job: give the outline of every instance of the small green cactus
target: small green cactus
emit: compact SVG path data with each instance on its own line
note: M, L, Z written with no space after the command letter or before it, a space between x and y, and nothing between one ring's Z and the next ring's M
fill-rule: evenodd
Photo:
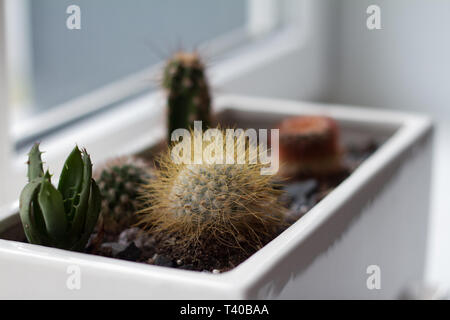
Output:
M207 79L205 74L204 65L197 53L177 52L167 63L164 71L163 80L163 86L167 93L168 117L168 141L170 146L171 133L176 129L182 128L189 129L192 127L194 121L203 121L203 126L207 128L210 124L210 111L211 99Z
M51 184L51 176L48 171L44 174L39 145L35 144L29 153L28 170L28 183L23 190L20 196L20 216L27 239L30 243L77 251L83 251L96 224L99 215L101 202L100 192L95 182L92 178L92 166L90 158L85 149L81 152L76 146L65 162L59 181L58 190Z
M124 229L131 226L137 222L135 213L138 207L138 194L140 186L152 177L152 170L141 160L131 157L122 157L109 162L104 167L96 176L98 176L97 180L102 197L102 205L101 214L104 230L110 234L117 234Z

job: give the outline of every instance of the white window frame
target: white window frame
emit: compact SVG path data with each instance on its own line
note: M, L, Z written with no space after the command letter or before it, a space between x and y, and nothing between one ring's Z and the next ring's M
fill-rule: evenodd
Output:
M324 61L323 44L326 40L322 35L323 5L313 0L250 0L248 28L257 39L234 50L224 59L209 70L209 76L213 87L227 93L242 93L276 97L311 99L319 98L325 86ZM69 127L46 139L41 148L46 151L45 161L55 175L60 172L64 159L76 143L87 148L92 155L95 164L115 156L137 151L152 143L163 134L164 114L164 97L162 92L153 92L127 102L107 112L102 113ZM25 183L25 168L26 154L11 153L14 138L9 140L8 115L7 108L0 108L1 125L0 138L0 149L11 151L0 159L0 173L9 176L2 179L2 189L7 182L10 193L7 197L8 202L18 198L18 193ZM82 97L78 103L88 108L105 99L114 99L119 87L114 84L104 89L103 95ZM35 130L31 123L25 123L22 129L15 131L16 135L21 130ZM284 26L267 35L267 30L271 30L282 21ZM125 85L121 83L120 90L133 90ZM221 45L226 47L228 39L221 39ZM4 95L0 95L4 107L6 99ZM2 196L0 200L0 209L5 203ZM0 8L4 8L4 0L0 0ZM0 34L0 58L2 47ZM216 48L221 49L219 43Z
M26 140L59 127L104 108L133 95L149 89L148 79L157 78L162 67L162 64L155 64L137 73L132 74L121 79L110 83L101 88L85 94L44 112L28 117L26 115L32 102L32 85L27 79L32 79L32 50L30 46L30 16L28 0L5 0L7 11L7 24L9 31L7 39L8 45L8 61L9 73L14 76L11 87L20 101L16 101L17 107L11 115L13 119L12 134L16 141ZM287 0L247 0L248 11L247 18L247 25L220 36L200 46L199 51L206 52L207 56L215 56L232 48L263 36L277 27L282 19L279 8Z
M7 185L10 178L11 164L11 156L9 130L9 114L7 104L8 99L7 96L6 67L6 59L5 32L4 33L5 27L4 20L0 19L0 187L0 207L12 196L8 191L9 189ZM4 16L4 3L0 0L0 17Z

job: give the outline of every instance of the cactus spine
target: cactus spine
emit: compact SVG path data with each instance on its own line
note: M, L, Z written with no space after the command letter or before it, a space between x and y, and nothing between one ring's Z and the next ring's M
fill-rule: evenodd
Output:
M76 146L64 164L57 189L51 184L51 176L48 171L44 174L39 145L35 144L29 153L28 170L28 183L23 190L20 197L20 215L26 236L30 243L78 251L83 250L96 223L99 215L101 199L99 189L91 176L92 168L90 157L85 150L81 152Z
M170 146L171 133L176 129L181 128L190 129L194 121L203 121L203 124L206 128L210 123L210 111L211 99L204 65L197 53L178 52L168 61L164 70L163 81L163 86L167 94L168 120L168 141Z

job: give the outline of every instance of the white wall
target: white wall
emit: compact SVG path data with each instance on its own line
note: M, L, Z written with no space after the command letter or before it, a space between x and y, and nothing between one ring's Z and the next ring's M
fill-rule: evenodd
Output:
M450 287L450 198L450 106L450 0L341 0L336 29L330 30L337 44L333 52L332 62L336 67L332 85L326 100L333 102L420 111L432 115L436 121L437 127L435 144L433 205L432 209L433 215L430 227L431 234L429 248L428 278L433 281L443 283ZM382 30L369 31L366 27L366 8L373 3L381 7Z
M341 0L339 28L337 32L339 46L337 59L338 72L334 89L334 99L342 102L434 112L450 117L450 1L446 0L368 0ZM366 27L366 8L371 4L377 4L381 7L382 30L369 31Z
M255 95L259 96L309 100L322 100L328 93L332 84L330 75L334 66L331 57L334 45L333 34L329 31L334 29L334 24L336 19L335 14L338 8L338 2L334 0L290 0L295 6L289 7L288 16L300 16L299 21L300 25L297 32L297 36L302 45L293 50L286 50L287 54L283 55L277 55L277 58L271 61L262 61L261 66L256 65L245 74L240 69L239 78L227 81L217 88L220 93L233 93ZM272 46L273 50L279 50L276 42ZM246 65L244 57L241 61L242 65ZM212 73L213 79L216 74Z

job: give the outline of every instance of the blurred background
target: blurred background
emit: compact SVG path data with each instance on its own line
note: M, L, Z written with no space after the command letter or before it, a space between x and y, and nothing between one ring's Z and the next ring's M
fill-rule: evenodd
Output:
M177 49L198 50L210 65L209 76L216 93L234 93L360 106L406 110L429 114L436 124L433 175L432 201L426 279L432 285L450 289L450 199L446 194L450 189L450 26L450 1L446 0L214 0L95 0L2 0L0 47L0 100L1 193L0 206L7 206L16 199L25 179L23 163L27 149L33 141L40 140L49 154L48 163L58 171L62 159L75 141L90 148L98 161L114 153L111 149L123 149L118 134L129 127L139 128L133 121L148 119L148 127L152 126L153 112L162 106L158 95L158 82L161 63ZM369 30L366 25L369 5L378 5L381 11L381 29ZM70 15L66 10L72 4L80 7L81 29L68 29L65 22Z

